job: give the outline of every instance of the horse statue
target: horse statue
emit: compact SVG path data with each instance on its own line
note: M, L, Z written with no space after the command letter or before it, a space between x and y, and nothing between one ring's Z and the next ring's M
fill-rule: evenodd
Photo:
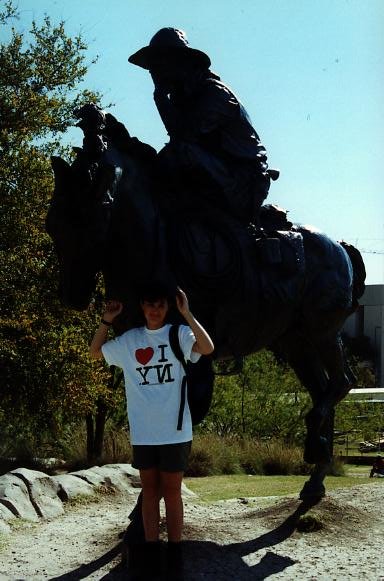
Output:
M135 325L138 312L136 293L138 285L153 278L185 289L193 311L214 339L216 360L238 358L265 348L284 357L310 394L313 406L305 418L307 431L303 458L315 467L300 493L300 499L320 499L325 493L324 480L332 460L333 422L335 405L346 396L354 381L354 377L344 358L340 330L345 320L358 306L358 300L364 291L365 269L360 253L351 245L334 241L313 227L290 224L285 212L275 206L265 206L261 211L262 234L250 225L239 224L220 205L199 196L192 180L188 184L188 195L180 191L168 195L162 183L157 154L151 147L130 136L126 128L112 116L86 106L77 113L85 135L83 147L76 149L76 158L71 165L56 156L52 159L55 181L55 188L47 216L46 227L55 244L59 261L61 298L72 308L83 309L88 306L95 288L96 273L103 272L107 297L120 299L126 306L115 326L117 334Z

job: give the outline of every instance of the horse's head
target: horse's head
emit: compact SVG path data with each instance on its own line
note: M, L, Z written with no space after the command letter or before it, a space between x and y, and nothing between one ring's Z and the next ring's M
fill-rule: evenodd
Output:
M79 310L88 307L96 281L96 275L101 268L110 218L111 197L110 192L115 178L115 168L109 164L92 161L82 150L77 150L77 156L72 166L57 156L52 158L52 165L55 177L55 188L46 220L46 229L54 242L59 261L60 279L60 298L66 305Z
M60 277L60 297L66 305L82 310L88 306L95 286L96 274L103 271L107 294L124 301L133 287L164 272L164 254L161 243L159 215L153 199L154 173L156 162L156 153L154 149L129 135L125 127L110 114L102 115L97 107L90 104L77 112L84 135L83 148L75 148L77 156L71 166L58 156L51 159L55 178L55 188L46 221L46 228L54 242L59 261Z

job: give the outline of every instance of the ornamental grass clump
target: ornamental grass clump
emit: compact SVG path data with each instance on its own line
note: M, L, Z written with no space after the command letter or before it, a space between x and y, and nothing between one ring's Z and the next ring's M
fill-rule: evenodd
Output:
M190 455L188 467L185 474L188 476L193 477L210 476L214 474L214 468L212 454L208 451L198 446L193 448Z
M290 446L281 440L257 441L252 439L233 436L220 437L214 434L198 434L193 441L189 468L187 472L187 476L199 476L229 474L272 475L309 474L311 467L302 460L303 452L301 448L294 446Z
M129 435L126 429L121 428L116 430L109 429L106 434L104 440L103 453L101 458L102 464L128 463L132 463L132 449L129 438Z
M296 446L291 446L280 440L263 441L243 440L241 444L241 464L246 474L273 475L306 474L310 473L310 466L303 461L303 453L302 449Z
M261 459L263 467L263 473L267 475L277 475L306 474L310 473L310 466L303 461L303 450L296 446L288 446L285 442L278 440L272 440L267 442L263 442L258 445L258 454Z

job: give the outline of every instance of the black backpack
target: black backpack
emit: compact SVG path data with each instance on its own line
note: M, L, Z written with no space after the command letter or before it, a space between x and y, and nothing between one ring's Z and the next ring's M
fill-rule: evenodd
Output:
M178 335L179 324L170 326L169 335L170 346L175 356L181 363L185 372L181 386L181 395L177 429L181 431L186 397L187 394L192 421L192 425L196 425L202 422L209 410L211 404L213 392L214 376L211 359L206 356L202 356L197 363L186 362L180 346Z

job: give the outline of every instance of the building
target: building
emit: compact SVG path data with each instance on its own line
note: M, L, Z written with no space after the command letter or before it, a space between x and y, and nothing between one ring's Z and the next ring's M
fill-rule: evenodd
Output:
M377 388L384 388L384 284L378 284L374 285L367 285L364 294L359 301L360 305L357 311L348 318L343 327L342 332L352 338L358 338L364 336L368 337L374 353L377 384Z

